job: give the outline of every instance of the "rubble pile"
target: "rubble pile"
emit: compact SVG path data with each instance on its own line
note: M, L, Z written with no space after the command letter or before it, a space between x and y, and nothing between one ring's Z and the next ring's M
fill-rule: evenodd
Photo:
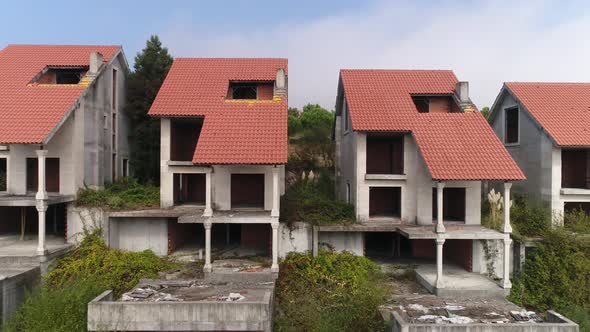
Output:
M128 302L136 302L140 301L145 302L177 302L184 301L183 295L187 295L182 291L196 288L203 289L207 289L227 283L203 283L202 280L158 280L142 279L137 287L128 292L124 293L121 298L121 301ZM206 297L207 300L214 301L237 302L245 299L245 297L239 293L229 292L229 295L213 295Z
M511 311L503 313L499 313L492 311L486 312L479 308L466 308L461 305L451 304L447 304L443 306L426 306L422 304L414 303L410 303L405 305L399 305L399 311L403 313L416 323L451 324L470 324L475 323L498 324L502 324L518 322L527 323L541 323L542 319L534 312L525 310L519 311Z

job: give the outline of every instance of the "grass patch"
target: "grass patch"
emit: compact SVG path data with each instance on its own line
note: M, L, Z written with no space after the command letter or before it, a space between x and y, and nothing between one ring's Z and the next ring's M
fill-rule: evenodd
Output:
M2 329L6 332L21 331L86 331L87 315L87 303L107 289L112 289L117 297L137 284L141 278L156 278L159 271L166 271L177 267L177 265L159 257L149 250L137 253L108 248L103 240L99 229L87 234L81 243L72 251L54 264L51 271L47 274L39 288L27 295L24 303Z
M276 287L275 330L280 331L375 331L384 329L384 323L379 314L378 307L386 301L389 290L385 283L386 278L377 265L364 257L355 256L348 252L338 253L327 251L321 251L317 257L299 253L290 253L280 266L280 272Z
M134 178L125 177L107 185L103 188L94 189L90 188L80 189L78 193L77 204L79 206L99 208L105 208L111 210L126 210L142 208L152 208L159 207L160 203L160 194L159 187L139 184Z

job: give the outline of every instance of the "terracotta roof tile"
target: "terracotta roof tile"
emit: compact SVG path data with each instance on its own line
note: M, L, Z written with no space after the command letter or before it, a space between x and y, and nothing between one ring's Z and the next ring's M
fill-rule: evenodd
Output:
M46 137L59 122L87 87L71 85L64 86L29 86L28 83L47 66L88 66L90 53L96 50L102 54L107 62L120 48L120 46L18 45L9 45L0 52L0 119L0 143L8 144L15 143L42 143Z
M411 132L415 139L433 179L438 180L523 180L524 175L480 113L450 113L444 114L418 113L412 99L412 95L454 95L457 79L452 71L434 70L341 70L341 79L346 98L353 130L362 131L400 131Z
M504 84L508 89L526 108L536 120L560 146L590 146L590 83L538 83L510 82Z
M149 112L153 116L204 116L204 124L194 153L193 162L199 164L282 164L287 162L287 98L268 101L225 101L230 81L275 81L277 69L282 68L287 72L287 59L195 58L178 58L174 62Z

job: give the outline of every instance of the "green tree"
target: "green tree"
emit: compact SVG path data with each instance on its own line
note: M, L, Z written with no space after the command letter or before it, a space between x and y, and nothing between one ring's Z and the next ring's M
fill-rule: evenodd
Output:
M159 166L160 128L159 119L150 118L147 114L173 62L173 58L169 53L167 48L162 46L158 36L154 35L146 42L146 47L135 56L134 71L129 74L127 84L127 103L126 110L130 117L131 123L131 165L135 176L141 183L159 183Z
M488 106L481 108L481 113L484 117L485 118L487 119L489 115L490 109Z

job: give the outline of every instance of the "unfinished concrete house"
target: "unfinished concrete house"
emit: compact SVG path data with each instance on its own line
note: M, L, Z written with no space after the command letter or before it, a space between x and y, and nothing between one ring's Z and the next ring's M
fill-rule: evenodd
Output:
M562 223L564 212L580 209L590 214L590 118L589 114L590 96L590 83L535 83L511 82L504 84L491 109L489 120L495 132L527 177L525 181L515 184L514 190L523 194L527 194L530 199L545 202L551 207L554 223Z
M68 223L67 212L71 207L79 188L86 186L101 186L129 173L128 160L127 118L123 112L126 74L128 67L125 57L120 46L63 46L41 45L9 45L0 52L0 256L44 256L67 247L66 242L82 227Z
M250 248L253 254L272 253L272 272L278 272L278 224L280 197L284 192L284 165L287 161L287 59L242 59L180 58L175 60L148 114L161 120L161 209L180 212L177 218L167 218L158 237L166 241L169 254L184 246L205 247L205 272L210 272L212 246ZM223 255L223 248L217 254Z
M485 180L504 181L504 198L509 200L512 181L523 180L524 175L469 98L468 82L459 82L452 71L436 70L341 70L337 96L335 125L337 197L354 205L358 224L350 226L319 226L319 242L338 250L348 250L360 255L373 257L406 258L426 263L416 270L427 288L437 293L470 287L454 278L459 275L468 275L477 279L488 270L483 248L486 241L494 241L501 248L496 271L505 289L509 288L511 232L509 210L505 211L503 233L481 227L481 182Z

